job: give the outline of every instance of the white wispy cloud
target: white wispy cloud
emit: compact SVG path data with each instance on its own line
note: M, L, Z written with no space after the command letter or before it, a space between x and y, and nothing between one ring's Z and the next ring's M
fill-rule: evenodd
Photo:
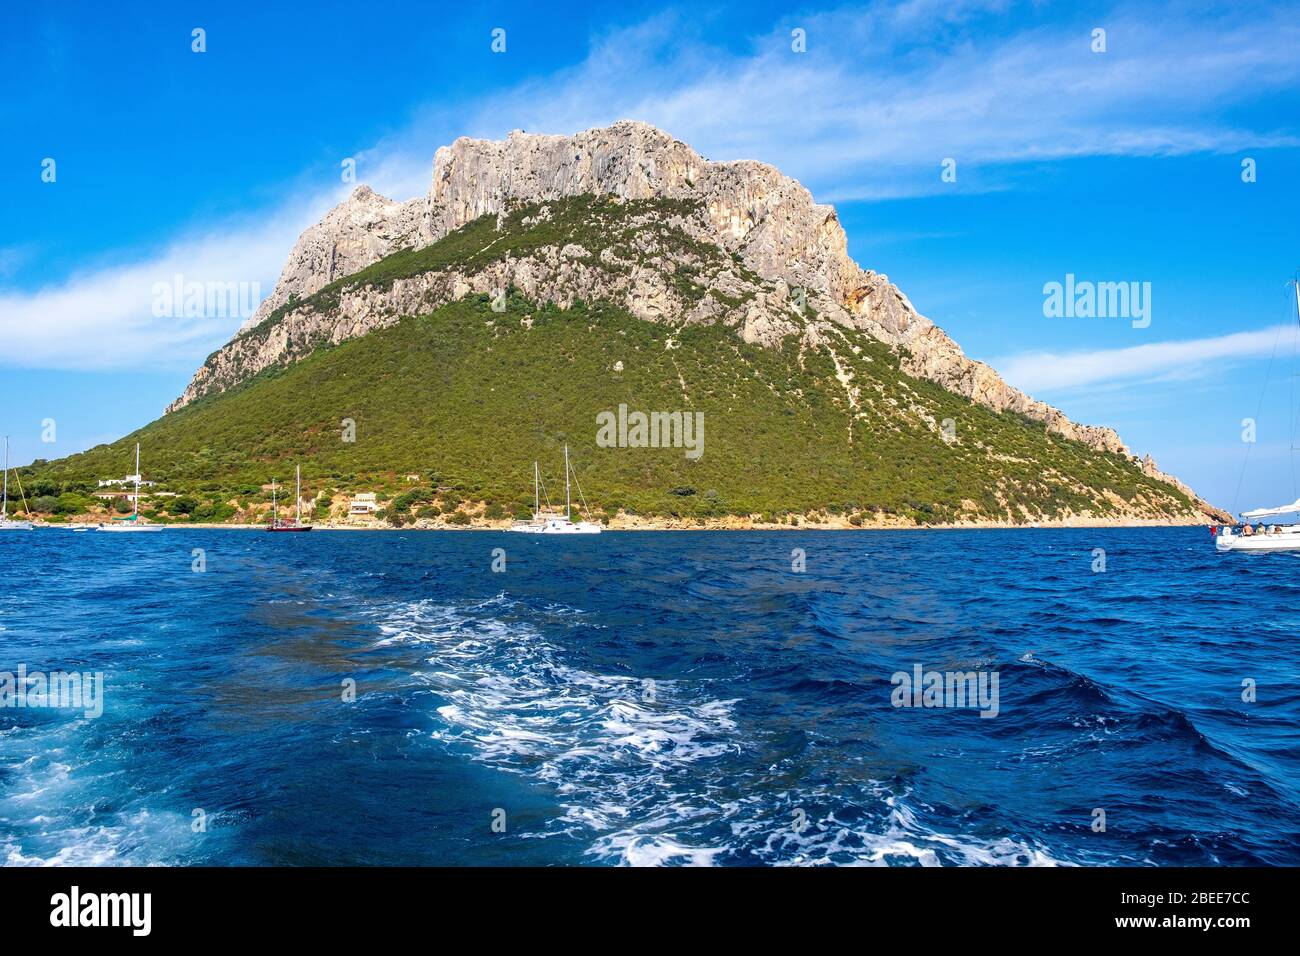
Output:
M1219 373L1244 360L1269 358L1280 348L1287 348L1296 337L1296 325L1285 325L1191 340L1155 343L1115 349L1079 350L1061 352L1033 351L992 359L988 362L1011 384L1031 394L1039 396L1086 386L1130 384L1175 378L1191 378L1205 373L1212 368Z
M173 284L179 274L185 283L257 283L264 296L273 287L281 262L305 223L322 213L330 200L324 195L311 198L297 198L255 220L215 222L210 229L182 234L160 251L128 263L75 273L61 281L29 291L0 290L0 340L5 343L0 362L14 367L92 369L191 367L210 350L227 339L238 326L240 318L154 316L154 294L157 283Z
M937 191L941 159L956 158L962 188L1001 188L1002 177L968 175L976 169L1100 155L1167 155L1295 144L1297 138L1286 132L1251 129L1214 117L1234 104L1300 84L1300 61L1291 53L1300 43L1300 26L1283 8L1255 7L1250 17L1208 14L1203 7L1149 6L1140 14L1116 13L1098 18L1107 30L1107 53L1090 50L1092 19L1042 27L1019 15L1028 4L916 1L795 17L752 41L745 54L728 53L692 36L692 21L669 14L597 39L587 60L570 70L489 97L469 122L485 134L499 135L511 128L568 132L631 116L665 128L714 159L756 158L771 162L811 186L822 198L879 198ZM792 53L790 30L806 30L807 53ZM977 35L962 25L975 19L981 27Z
M451 108L436 104L416 113L405 129L357 153L359 179L399 200L426 191L435 147L459 134L499 136L513 128L566 133L631 117L655 123L715 159L758 158L800 178L823 200L911 195L937 188L940 159L957 158L961 189L1009 188L1009 172L1035 162L1093 155L1149 155L1234 150L1294 142L1289 133L1245 128L1214 118L1233 105L1300 84L1300 24L1281 7L1254 6L1250 17L1208 13L1200 4L1104 16L1110 51L1094 55L1088 48L1090 20L1044 26L1030 15L1038 6L1005 0L911 0L791 17L736 52L719 48L690 14L661 14L635 26L591 38L589 54L579 65ZM268 294L297 235L347 190L337 186L301 190L255 219L214 221L204 231L179 234L162 250L126 262L16 289L0 287L0 364L61 368L130 368L169 362L191 366L238 328L239 320L154 318L151 288L179 272L191 281L257 281ZM32 261L0 255L0 283L23 272ZM790 30L807 30L808 53L790 51Z

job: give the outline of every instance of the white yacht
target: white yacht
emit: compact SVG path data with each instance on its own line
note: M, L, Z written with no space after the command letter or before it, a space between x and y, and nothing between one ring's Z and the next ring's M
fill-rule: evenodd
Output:
M1291 504L1272 508L1256 509L1241 513L1244 524L1241 532L1230 526L1223 527L1216 536L1216 549L1220 551L1279 551L1300 550L1300 524L1270 525L1251 526L1250 522L1266 518L1300 514L1300 499ZM1252 528L1248 534L1244 528Z
M1214 529L1216 549L1221 552L1232 551L1283 551L1300 550L1300 524L1263 524L1262 519L1274 518L1300 514L1300 498L1293 503L1270 508L1259 508L1240 513L1243 524L1239 530L1230 525ZM1289 283L1294 288L1297 315L1297 322L1300 323L1300 279Z
M152 532L162 530L162 525L141 523L139 513L139 503L141 476L140 471L140 444L136 443L135 473L127 478L134 480L134 504L133 513L129 516L121 518L113 518L107 523L101 523L97 530L107 532Z
M540 469L538 463L534 464L535 482L535 505L532 519L515 523L509 530L513 532L539 534L598 534L603 530L600 523L586 520L573 521L571 515L570 474L576 480L576 473L573 473L569 461L567 444L564 448L566 499L565 510L562 514L550 507L549 499L547 499L547 509L543 510L540 504L544 491L540 477ZM579 484L578 490L586 512L586 503Z
M0 506L0 531L32 530L33 526L29 520L17 520L9 519L7 513L7 499L9 468L9 448L8 437L5 436L5 457L3 483L3 497ZM21 482L19 479L19 487L24 503L24 512L26 513L26 503L25 494L21 488Z

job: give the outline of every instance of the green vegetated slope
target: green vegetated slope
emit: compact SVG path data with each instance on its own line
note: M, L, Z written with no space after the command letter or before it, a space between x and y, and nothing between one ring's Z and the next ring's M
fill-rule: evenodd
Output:
M861 392L855 411L826 348L801 348L792 336L781 350L748 345L721 324L677 328L636 319L616 307L580 304L566 310L510 298L505 313L493 312L486 297L478 295L313 354L292 366L268 371L225 393L204 398L108 446L23 470L30 488L48 495L88 488L95 479L129 472L133 443L142 442L145 473L163 488L201 499L254 494L272 475L284 481L301 462L307 492L397 489L409 472L453 502L486 502L497 515L531 509L533 460L562 497L562 444L568 443L586 496L597 511L663 516L783 515L821 511L871 517L885 511L930 524L974 516L1024 519L1018 505L1036 517L1113 513L1120 500L1136 511L1183 510L1191 505L1176 489L1146 477L1132 462L1047 433L1042 425L1016 415L995 413L900 372L898 356L863 332L835 331L835 350ZM596 445L597 415L624 403L634 410L704 412L704 454L691 462L680 448L601 448ZM937 429L945 418L955 422L956 442L945 442ZM355 421L355 442L342 440L343 419Z

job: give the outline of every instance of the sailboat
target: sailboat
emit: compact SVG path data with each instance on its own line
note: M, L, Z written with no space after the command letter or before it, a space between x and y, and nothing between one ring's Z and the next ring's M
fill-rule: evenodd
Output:
M296 466L296 516L294 521L283 520L278 519L278 503L276 495L276 484L274 478L272 482L273 504L272 521L265 530L272 532L306 532L312 530L312 525L303 525L301 511L301 487L300 466Z
M532 520L517 522L508 530L515 532L539 534L597 534L603 530L599 523L583 520L573 522L570 489L570 475L576 480L576 475L570 465L567 443L564 448L566 499L565 511L562 515L550 508L549 498L547 502L548 510L542 510L540 506L541 495L543 491L538 463L534 462L535 484L535 506ZM585 507L586 503L579 484L578 491Z
M1231 526L1210 529L1215 533L1216 549L1221 552L1230 551L1283 551L1300 550L1300 524L1274 525L1264 526L1262 519L1300 514L1300 497L1295 502L1277 507L1254 509L1240 513L1243 523L1242 531L1237 531ZM1294 289L1298 323L1300 321L1300 279L1288 283ZM1256 528L1251 525L1252 520L1261 522Z
M4 468L2 505L0 505L0 531L32 530L33 526L31 522L26 520L12 520L7 517L7 496L9 469L9 449L8 436L5 436L5 463ZM26 500L19 481L20 494L22 494L24 505L24 509L26 513Z
M121 518L113 517L109 523L101 523L97 530L109 532L152 532L161 530L163 526L144 523L140 522L139 504L141 476L140 469L140 446L137 442L135 458L135 473L129 477L133 479L135 488L133 513L129 516Z

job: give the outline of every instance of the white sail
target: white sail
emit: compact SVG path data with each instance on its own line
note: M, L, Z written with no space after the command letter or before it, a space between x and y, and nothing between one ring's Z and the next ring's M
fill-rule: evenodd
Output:
M1300 513L1300 498L1293 503L1272 508L1263 508L1242 512L1241 516L1248 519L1268 517L1287 514Z

